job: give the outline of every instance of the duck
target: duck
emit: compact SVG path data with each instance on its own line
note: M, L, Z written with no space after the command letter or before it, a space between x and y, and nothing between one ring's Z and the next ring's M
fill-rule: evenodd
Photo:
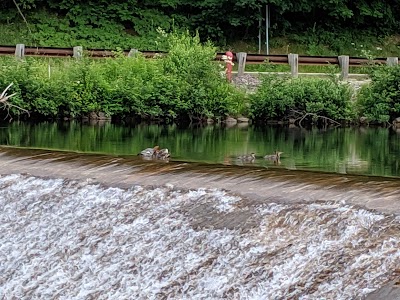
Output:
M155 154L155 158L158 159L167 159L171 156L170 155L168 148L164 148L164 149L157 150Z
M256 157L255 153L249 153L251 154L242 155L237 157L238 160L246 161L248 162L252 162L254 161Z
M279 161L280 159L281 154L283 154L283 152L275 151L275 153L270 155L266 155L265 154L264 159L269 160L275 161Z
M143 159L148 160L156 159L165 160L169 158L170 157L170 153L168 149L168 148L159 149L161 148L158 145L152 148L147 148L141 151L138 155L141 155Z
M152 148L147 148L141 151L139 154L140 155L143 157L149 158L155 156L159 150L159 146L156 146Z

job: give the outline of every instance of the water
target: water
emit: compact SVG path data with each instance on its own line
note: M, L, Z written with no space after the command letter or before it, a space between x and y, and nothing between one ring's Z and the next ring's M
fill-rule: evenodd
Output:
M170 149L173 160L203 162L214 164L231 164L244 165L235 158L243 154L256 153L258 159L251 165L272 168L277 167L292 170L306 170L332 172L337 173L400 177L400 134L389 128L336 128L324 130L316 129L307 130L299 128L277 127L258 128L253 126L240 125L229 128L217 125L205 126L180 127L176 125L161 126L157 125L122 125L107 123L100 125L81 124L76 122L54 123L34 123L13 122L0 127L0 144L12 146L109 154L114 155L135 155L145 148L159 145ZM262 158L267 154L272 154L276 149L283 152L279 166Z
M395 178L353 176L348 174L374 175L398 177L399 137L395 131L381 128L350 128L325 130L276 127L261 129L250 126L221 127L213 126L186 128L152 125L123 126L107 123L97 126L75 123L23 123L13 122L0 127L0 145L22 147L18 149L0 147L0 277L0 299L7 299L303 299L360 299L396 280L400 273L400 226L399 181ZM136 155L141 149L157 144L170 149L173 157L170 162L144 161ZM279 165L263 160L262 156L277 149L284 152ZM254 152L259 156L254 163L244 164L235 159L237 155ZM324 171L329 173L303 172L299 170ZM77 151L81 154L53 150ZM35 150L25 148L51 149Z
M400 245L399 218L372 212L333 202L289 205L269 203L250 204L245 199L217 189L178 190L169 185L153 188L137 186L126 189L104 186L86 181L39 178L27 175L0 176L0 254L0 298L8 299L223 299L360 299L396 276L392 272L400 267ZM207 217L214 226L199 226ZM235 221L235 226L226 226L222 223ZM201 214L206 208L213 213Z

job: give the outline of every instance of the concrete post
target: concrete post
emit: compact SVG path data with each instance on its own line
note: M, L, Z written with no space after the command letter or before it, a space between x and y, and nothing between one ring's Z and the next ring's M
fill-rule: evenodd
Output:
M238 76L242 76L244 74L246 61L247 55L247 53L243 52L239 52L235 54L238 62Z
M288 62L291 67L291 73L292 77L298 78L298 54L294 54L290 53L289 55L288 53Z
M76 46L74 47L73 48L73 57L77 59L78 59L82 58L83 54L83 47L81 46Z
M398 57L388 57L386 61L386 64L389 66L397 66L398 64Z
M25 45L23 44L17 44L16 46L15 55L18 60L24 59L25 51Z
M343 55L339 56L338 57L339 65L341 69L341 78L342 80L346 80L348 79L349 71L349 56Z
M128 57L135 57L137 53L138 53L140 52L136 49L132 48L132 50L131 48L128 54Z

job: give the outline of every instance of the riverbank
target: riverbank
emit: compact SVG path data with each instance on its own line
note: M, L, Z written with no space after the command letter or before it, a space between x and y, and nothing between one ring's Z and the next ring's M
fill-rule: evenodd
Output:
M174 37L174 46L177 50L163 59L147 60L142 56L128 57L117 53L114 60L95 60L84 58L78 61L70 60L56 61L49 63L33 59L26 60L24 65L12 59L4 60L4 73L0 80L0 85L6 87L15 82L8 92L14 96L8 101L10 115L4 112L5 117L20 117L25 120L29 118L40 120L51 119L79 120L96 119L110 119L124 121L154 121L162 123L182 123L221 122L245 117L245 121L251 120L260 123L284 123L302 126L306 124L322 126L356 124L361 118L367 123L386 124L397 118L395 101L386 103L383 99L372 99L370 90L358 94L360 87L371 81L362 74L352 74L347 81L325 80L336 75L320 74L300 74L299 80L287 80L287 73L274 73L261 84L260 73L248 73L240 77L234 76L234 86L221 77L219 66L211 62L215 49L201 45L198 38L183 35ZM382 68L381 74L374 79L385 81L385 72L395 72ZM195 64L188 59L191 54L199 56ZM185 40L190 44L181 49ZM378 90L383 85L374 85ZM379 95L386 91L375 91ZM385 102L378 106L377 102ZM343 85L346 81L350 86Z

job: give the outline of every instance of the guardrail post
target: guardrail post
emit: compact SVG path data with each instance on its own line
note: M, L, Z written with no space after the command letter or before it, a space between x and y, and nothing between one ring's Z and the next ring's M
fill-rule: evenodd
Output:
M298 54L294 54L290 53L289 55L288 53L288 62L291 67L291 73L292 77L298 78Z
M73 48L73 57L77 59L78 59L82 58L83 54L83 47L81 46L76 46L74 47Z
M25 45L23 44L18 44L16 45L15 54L16 58L20 60L24 58L25 54Z
M343 55L339 56L338 57L339 64L341 71L341 78L342 80L346 80L348 79L349 71L349 56Z
M236 58L238 62L238 76L242 76L244 74L246 61L247 57L247 53L243 52L239 52L237 53L236 54Z
M388 57L386 61L386 64L389 66L397 66L398 64L398 57Z
M135 57L137 53L139 53L138 49L136 49L132 48L132 50L131 48L128 54L128 57Z

